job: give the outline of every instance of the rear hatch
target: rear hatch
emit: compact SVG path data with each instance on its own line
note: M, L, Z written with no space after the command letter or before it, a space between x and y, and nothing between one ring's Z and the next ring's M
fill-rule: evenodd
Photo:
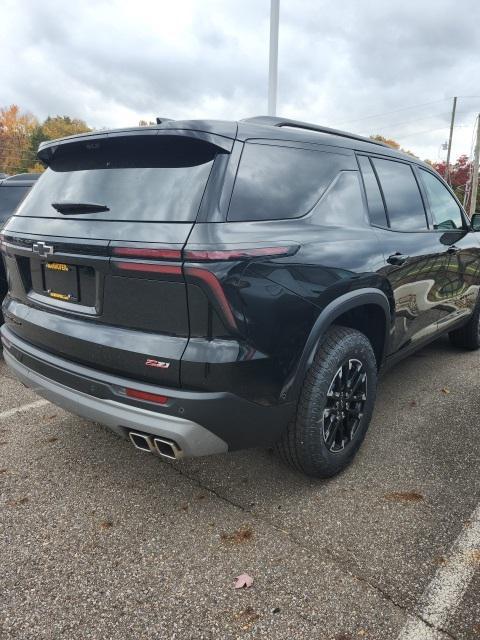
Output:
M5 308L5 321L18 336L52 353L97 368L141 380L175 386L179 384L180 360L190 336L186 285L182 270L182 252L196 219L218 156L228 152L232 141L210 134L188 131L144 130L128 135L120 133L67 140L44 148L40 155L49 167L4 230L2 249L7 267L10 295Z

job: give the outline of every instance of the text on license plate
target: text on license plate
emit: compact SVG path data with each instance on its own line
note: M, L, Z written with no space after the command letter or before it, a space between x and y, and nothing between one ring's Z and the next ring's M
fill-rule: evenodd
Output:
M62 263L58 263L50 262L45 264L45 268L49 270L58 271L63 271L68 272L70 269L68 265Z

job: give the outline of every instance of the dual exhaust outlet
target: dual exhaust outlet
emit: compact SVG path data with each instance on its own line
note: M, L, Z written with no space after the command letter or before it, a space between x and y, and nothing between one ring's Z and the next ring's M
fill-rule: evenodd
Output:
M134 446L139 450L153 453L165 459L172 460L177 460L183 457L183 452L174 441L167 439L137 432L129 431L129 437Z

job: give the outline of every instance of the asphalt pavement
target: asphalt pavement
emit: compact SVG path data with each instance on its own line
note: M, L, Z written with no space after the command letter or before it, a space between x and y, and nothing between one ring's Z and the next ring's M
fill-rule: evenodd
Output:
M286 468L272 451L252 450L169 463L137 450L101 426L70 415L25 389L0 361L0 639L164 639L373 640L480 640L480 353L457 351L443 338L388 371L381 380L374 419L361 452L348 470L330 481L312 481ZM234 589L234 578L244 572L255 580L250 588Z

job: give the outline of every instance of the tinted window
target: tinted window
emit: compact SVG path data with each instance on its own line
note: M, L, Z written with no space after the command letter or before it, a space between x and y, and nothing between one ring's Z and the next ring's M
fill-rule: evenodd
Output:
M19 215L32 216L64 217L50 205L60 202L93 203L106 205L110 211L100 213L75 215L75 218L144 221L191 221L195 220L203 193L210 173L217 148L205 142L178 136L153 136L147 135L95 140L59 145L50 162L50 166L38 181L35 188L19 210Z
M364 206L362 198L358 172L354 171L345 171L340 173L335 181L324 195L316 207L314 213L315 217L319 223L323 223L338 226L347 226L351 227L360 226L365 223L364 210Z
M3 223L10 216L29 190L31 187L23 186L24 187L16 186L2 186L0 189L0 223Z
M422 181L426 190L428 200L434 223L434 228L443 229L459 229L463 227L463 221L459 206L447 189L435 176L426 171L422 170L420 172Z
M246 144L243 151L231 201L228 217L230 221L253 220L269 220L301 217L311 210L324 192L329 184L342 168L349 168L350 157L338 154L262 144Z
M387 220L384 206L378 182L369 159L364 156L359 156L358 159L362 173L365 186L369 215L372 224L383 226L387 226Z
M419 189L411 167L404 163L374 158L373 162L383 191L389 220L391 228L404 231L422 230L427 228L425 212Z

